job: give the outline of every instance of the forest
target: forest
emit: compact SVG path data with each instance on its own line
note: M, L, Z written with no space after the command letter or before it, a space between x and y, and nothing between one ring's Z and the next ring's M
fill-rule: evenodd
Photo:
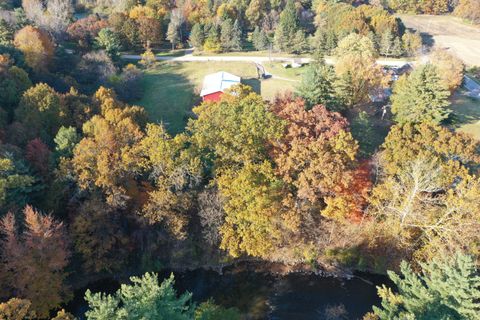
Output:
M190 293L175 289L175 275L162 279L155 273L163 269L179 270L220 267L246 261L298 266L305 272L325 271L339 275L360 271L388 275L393 285L377 287L381 303L364 316L364 320L405 319L480 319L480 141L456 129L459 120L451 101L462 84L468 66L447 50L428 48L420 32L407 29L395 13L456 15L471 24L480 23L480 0L392 0L352 1L304 0L0 0L0 319L104 320L111 319L249 319L239 309L217 304L215 300L195 301ZM207 101L192 105L183 132L172 132L166 119L154 119L136 103L144 94L144 75L162 53L174 55L191 46L196 54L247 53L253 51L312 57L294 91L286 91L269 102L247 84L237 85L226 91L218 102ZM73 315L67 307L75 292L96 280L110 277L126 280L116 292L85 291L86 315ZM428 61L413 64L403 75L380 64L377 59L413 59L428 52ZM140 54L139 61L125 60L125 53ZM374 101L388 92L388 104ZM325 64L325 57L334 57L335 65Z

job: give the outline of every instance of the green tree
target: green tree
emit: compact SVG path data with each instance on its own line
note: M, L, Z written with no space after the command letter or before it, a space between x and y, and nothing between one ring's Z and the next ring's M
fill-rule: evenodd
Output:
M67 157L71 157L76 144L80 141L79 135L74 127L66 127L62 126L58 131L54 141L56 145L55 149L59 156Z
M255 49L259 50L259 51L268 49L270 44L270 40L266 32L262 29L260 29L257 25L257 28L256 26L252 35L252 41L255 48Z
M315 63L308 66L302 76L301 82L295 93L306 101L308 109L318 104L324 105L328 109L332 111L337 111L342 108L336 96L334 85L336 78L333 68L322 63Z
M99 31L98 35L95 40L96 42L96 46L99 48L105 49L106 52L112 59L118 57L119 53L121 49L121 42L118 36L114 31L109 28L104 28Z
M282 51L292 53L295 49L293 45L292 46L292 41L295 37L299 28L299 22L295 5L295 2L292 0L288 0L286 5L280 16L280 19L276 30L274 39L276 47Z
M8 121L13 115L14 106L16 107L22 95L32 84L27 73L22 69L16 66L12 65L13 63L8 54L0 55L0 108L4 108L7 112Z
M237 21L235 23L236 28L230 19L227 19L223 21L221 26L220 41L223 51L227 52L230 51L236 51L241 50L241 30L239 29L239 25Z
M0 45L3 46L10 46L13 42L14 31L12 27L4 20L0 18Z
M416 274L408 263L403 261L400 267L401 276L391 271L387 273L399 292L395 293L384 285L378 288L379 295L382 299L381 307L373 307L375 315L382 320L390 320L413 319L424 320L437 319L441 320L454 319L477 319L480 312L480 277L474 259L468 255L458 254L452 257L442 259L438 258L426 263L421 264L421 272Z
M359 152L363 157L367 157L371 155L375 152L375 148L381 143L381 138L373 126L373 124L368 114L364 111L362 111L353 120L351 124L351 129L352 135L359 143Z
M194 319L197 320L240 320L241 318L240 314L237 309L233 308L225 308L215 304L212 300L207 300L209 301L204 302L199 305L195 311L195 315Z
M203 26L199 23L198 23L193 26L193 27L191 31L190 38L190 44L194 47L200 50L202 50L205 39L205 35Z
M123 284L117 292L112 295L101 293L92 293L89 289L85 294L85 299L88 303L89 309L85 314L88 320L137 320L146 319L169 320L191 320L194 316L194 309L191 304L191 294L187 292L178 297L174 286L174 278L173 273L169 278L164 280L160 285L158 282L158 276L153 273L147 273L140 277L130 277L131 284Z
M413 71L409 76L403 76L395 85L391 99L392 101L392 112L397 123L418 123L428 121L439 123L448 118L451 110L447 108L450 104L448 99L450 94L447 88L442 85L441 80L437 72L436 67L430 64L426 64Z
M8 158L0 158L0 207L3 207L10 197L12 193L25 193L26 189L31 186L34 182L34 178L28 175L20 174L16 169L12 160Z

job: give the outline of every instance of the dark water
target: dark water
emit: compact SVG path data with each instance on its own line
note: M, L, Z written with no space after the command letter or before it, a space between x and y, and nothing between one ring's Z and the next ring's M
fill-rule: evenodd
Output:
M371 311L372 305L378 305L380 301L377 295L376 286L386 282L386 277L367 274L360 274L350 280L302 274L293 274L281 276L274 276L269 274L243 271L239 272L230 271L222 275L212 271L198 270L175 274L177 292L183 292L187 290L193 293L193 299L197 302L202 302L211 297L219 304L228 307L237 307L249 319L291 320L318 319L361 319L366 312ZM111 280L104 280L92 284L88 287L93 291L114 292L119 286L118 282ZM87 309L82 297L85 289L76 293L76 298L69 307L77 316L81 316ZM334 318L327 315L335 308L340 311L341 317ZM167 277L170 272L160 272L160 278Z

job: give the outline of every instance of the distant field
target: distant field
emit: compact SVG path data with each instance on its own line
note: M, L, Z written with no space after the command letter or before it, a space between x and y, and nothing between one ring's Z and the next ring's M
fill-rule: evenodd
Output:
M163 122L171 134L183 131L187 121L191 114L191 108L200 102L199 92L200 92L204 76L208 74L220 71L226 71L241 76L244 83L253 87L255 91L261 94L264 99L270 100L283 91L294 90L301 76L303 69L284 69L279 63L265 64L266 71L283 79L276 79L258 80L254 63L240 62L210 62L160 62L153 68L146 72L143 82L145 93L142 99L135 103L144 107L147 111L152 122Z
M427 39L430 35L434 46L449 49L465 62L469 66L480 65L480 27L476 27L465 23L460 19L452 16L409 15L399 15L407 28L411 28L425 34Z

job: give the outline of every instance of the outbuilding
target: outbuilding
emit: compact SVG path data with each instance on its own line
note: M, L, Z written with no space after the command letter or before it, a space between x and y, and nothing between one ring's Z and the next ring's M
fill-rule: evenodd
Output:
M222 71L205 76L202 89L200 95L204 101L219 101L224 91L234 85L241 83L241 78L227 72Z

